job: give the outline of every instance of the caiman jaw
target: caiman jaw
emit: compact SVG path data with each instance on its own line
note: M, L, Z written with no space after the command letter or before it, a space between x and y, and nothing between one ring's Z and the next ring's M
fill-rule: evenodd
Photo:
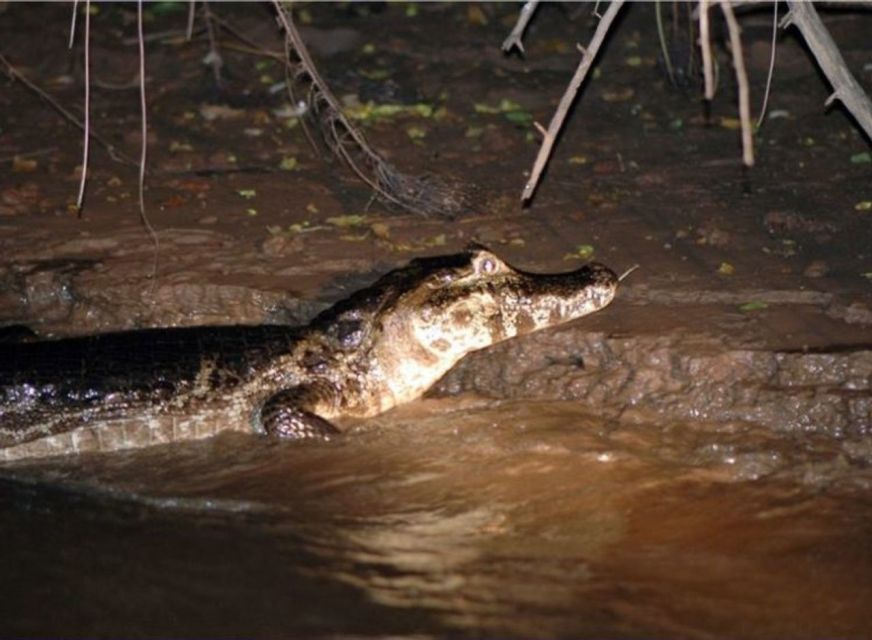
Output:
M473 271L442 287L437 287L417 300L415 311L408 316L408 323L394 331L394 339L382 341L379 360L392 374L385 376L393 404L418 397L466 354L516 336L565 323L603 308L614 298L618 279L606 266L594 263L572 272L560 274L536 274L521 272L501 262L489 252L479 251L473 257Z

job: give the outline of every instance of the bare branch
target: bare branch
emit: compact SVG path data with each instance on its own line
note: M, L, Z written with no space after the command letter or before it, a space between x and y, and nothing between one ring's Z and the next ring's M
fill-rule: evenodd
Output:
M193 33L194 19L195 18L196 0L189 0L189 9L187 22L187 26L185 36L186 41L190 41L192 37Z
M821 21L813 5L809 2L788 0L789 12L782 22L783 27L794 25L799 31L808 45L816 61L835 91L827 102L838 99L855 118L868 137L872 142L872 103L862 88L850 72L837 46Z
M515 46L523 55L525 52L522 40L523 35L526 28L539 3L539 0L529 0L523 5L517 22L507 38L503 41L502 50L508 54Z
M595 58L617 14L623 5L625 0L613 0L603 15L591 40L567 88L549 125L538 153L529 179L524 187L521 197L522 202L528 201L532 197L549 158L557 135L561 128L569 109Z
M774 70L777 46L778 12L778 0L774 0L773 5L773 21L770 58L770 62L763 102L756 126L760 127L766 114L768 102Z
M655 15L658 37L665 66L668 78L673 85L675 84L675 75L672 66L671 57L668 48L662 16L662 4L660 0L655 0Z
M727 23L739 92L739 110L742 135L743 163L750 168L754 163L753 139L751 126L749 88L742 50L740 29L729 1L721 1L720 5Z
M708 7L709 3L708 0L700 0L698 9L699 11L700 33L700 45L703 63L704 85L704 96L707 101L711 101L714 96L714 79L709 21Z
M75 40L76 20L78 8L79 0L74 0L72 10L69 40L68 45L68 49L72 49Z
M148 232L153 244L153 261L151 277L153 292L156 280L158 265L159 239L150 222L146 213L144 197L144 190L147 156L147 113L145 63L145 41L143 31L143 0L138 0L137 7L137 28L139 39L139 67L140 89L141 125L141 151L138 186L140 219Z
M76 210L80 214L82 209L88 166L90 143L90 35L90 0L86 0L85 9L84 59L84 107L83 152L82 170L80 180L79 192L76 203Z

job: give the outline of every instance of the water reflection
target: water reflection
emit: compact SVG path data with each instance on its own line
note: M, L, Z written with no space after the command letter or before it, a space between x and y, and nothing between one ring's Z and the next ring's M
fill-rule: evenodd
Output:
M495 403L474 399L421 401L355 428L339 442L319 444L279 443L233 434L189 445L4 468L1 532L7 542L0 557L16 607L10 631L36 633L169 633L344 634L569 636L863 636L868 630L866 604L872 596L871 442L774 433L746 424L660 425L636 413L605 423L573 403ZM65 613L54 618L37 615L48 604ZM216 603L205 612L197 602Z

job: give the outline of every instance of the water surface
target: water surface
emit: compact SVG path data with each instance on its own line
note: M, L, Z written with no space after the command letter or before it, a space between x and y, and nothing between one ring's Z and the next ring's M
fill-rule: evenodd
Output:
M4 467L0 473L0 570L2 635L236 635L617 637L862 637L870 634L868 603L872 601L872 440L775 433L751 425L663 424L601 420L570 402L494 402L464 398L421 401L355 427L348 436L331 443L279 443L235 433L185 445Z

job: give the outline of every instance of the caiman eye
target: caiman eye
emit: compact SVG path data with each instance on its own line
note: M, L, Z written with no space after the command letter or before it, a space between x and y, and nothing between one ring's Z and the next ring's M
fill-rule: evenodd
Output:
M498 270L499 264L496 257L489 253L481 252L474 259L474 268L477 273L486 274L493 274Z

